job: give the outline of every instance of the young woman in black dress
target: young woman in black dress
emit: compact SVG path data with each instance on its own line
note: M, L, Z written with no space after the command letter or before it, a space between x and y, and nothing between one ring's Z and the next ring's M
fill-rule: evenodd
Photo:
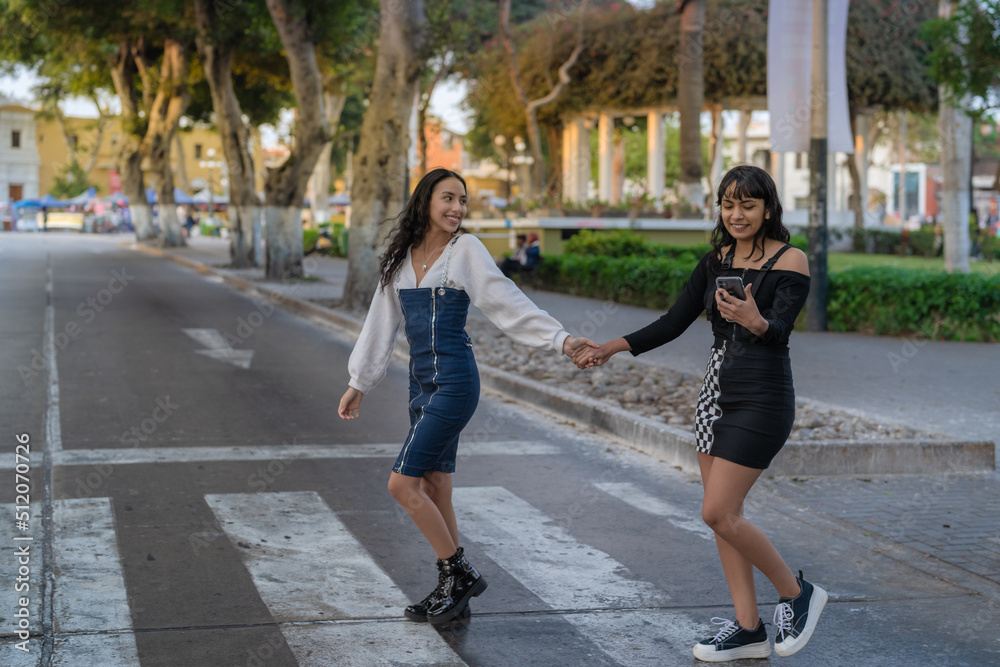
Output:
M797 652L809 641L828 596L824 590L794 575L765 534L742 515L744 498L788 438L794 418L795 402L787 343L795 320L805 302L810 284L806 254L788 244L789 232L782 224L782 210L774 183L764 170L751 166L737 166L727 173L720 184L716 203L720 211L711 240L713 248L697 265L682 295L666 314L645 328L592 349L580 347L573 359L582 368L601 365L617 352L629 351L635 356L675 339L703 312L707 312L715 338L696 412L696 442L704 489L703 520L715 531L717 547L735 608L736 620L712 619L722 629L694 647L694 657L709 662L768 657L772 649L758 613L753 568L759 569L776 588L781 599L775 611L775 651L783 657ZM745 300L716 287L717 276L740 277L745 285Z

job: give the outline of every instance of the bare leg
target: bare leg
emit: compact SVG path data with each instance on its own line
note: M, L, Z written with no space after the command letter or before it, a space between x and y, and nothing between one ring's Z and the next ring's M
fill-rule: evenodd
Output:
M412 477L393 472L390 476L388 487L390 493L409 515L432 547L438 559L445 559L455 554L457 546L447 523L441 512L422 487L422 478Z
M723 459L699 453L705 494L703 505L703 519L715 532L720 557L734 603L738 624L749 629L755 628L759 619L753 575L753 567L757 567L773 584L781 597L795 597L800 591L798 583L791 571L763 532L743 516L743 503L747 494L763 471L739 465Z
M421 481L421 488L438 509L447 526L456 547L460 544L455 513L452 501L452 473L432 471L427 473Z

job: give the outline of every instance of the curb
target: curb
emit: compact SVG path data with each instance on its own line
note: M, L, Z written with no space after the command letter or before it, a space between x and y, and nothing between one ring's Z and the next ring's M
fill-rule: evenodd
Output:
M995 447L993 442L938 439L896 441L868 441L846 440L799 442L787 442L767 470L768 476L809 476L994 472L995 466ZM688 472L696 474L700 471L693 434L585 396L560 390L540 382L485 365L479 365L482 387L499 393L516 402L550 412L563 418L590 425L608 435L624 441L632 447ZM265 286L227 275L202 263L142 244L122 244L154 256L168 258L199 273L217 275L226 283L244 292L262 294L287 311L307 318L320 320L353 337L359 334L363 322L316 304L282 294ZM394 355L405 359L406 340L399 340Z

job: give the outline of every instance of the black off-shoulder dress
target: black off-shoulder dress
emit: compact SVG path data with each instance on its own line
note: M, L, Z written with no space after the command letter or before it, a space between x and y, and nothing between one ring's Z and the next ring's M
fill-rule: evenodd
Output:
M703 311L707 312L715 338L699 397L695 428L698 451L752 468L765 469L784 444L792 428L795 410L795 401L788 347L788 341L794 322L805 302L811 278L798 272L772 269L775 262L790 246L784 245L759 269L732 269L735 243L721 263L712 251L704 256L694 270L682 294L668 312L651 324L624 337L636 355L658 347L678 337ZM761 314L770 324L763 337L757 337L741 325L727 321L720 315L715 300L715 277L720 276L742 276L744 284L753 284L752 293Z

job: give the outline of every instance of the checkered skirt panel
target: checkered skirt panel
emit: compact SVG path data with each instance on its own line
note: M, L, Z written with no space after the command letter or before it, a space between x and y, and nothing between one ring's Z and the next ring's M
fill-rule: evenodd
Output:
M696 446L697 451L710 454L714 440L714 422L722 416L722 411L718 403L721 392L719 381L719 376L725 353L723 349L713 348L707 367L697 406L695 424Z

